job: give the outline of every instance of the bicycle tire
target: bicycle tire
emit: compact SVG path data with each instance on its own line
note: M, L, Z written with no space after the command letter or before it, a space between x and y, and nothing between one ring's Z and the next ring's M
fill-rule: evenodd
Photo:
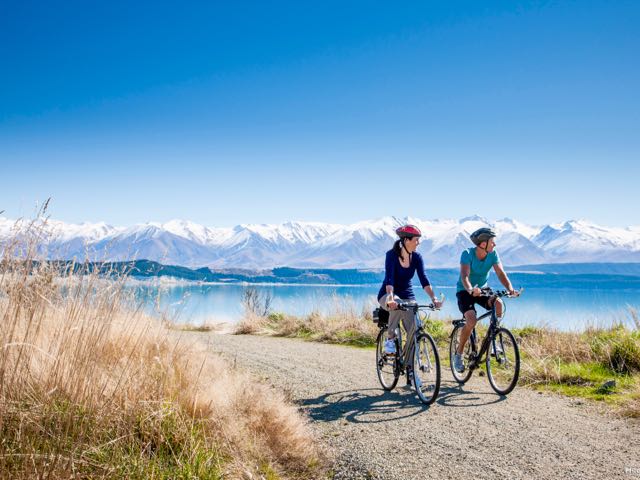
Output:
M456 326L452 332L450 339L449 352L450 367L454 380L461 384L466 383L472 375L473 371L467 367L468 360L470 355L473 350L472 345L473 339L472 341L471 335L466 344L463 356L463 360L465 365L465 370L462 372L458 372L454 367L454 356L459 343L459 336L462 330L463 326Z
M486 366L487 374L490 384L494 391L500 395L507 395L514 389L518 381L520 366L520 361L519 348L515 338L509 330L501 327L496 332L491 341L487 355L486 362ZM494 350L494 341L497 350Z
M432 404L436 399L440 390L441 372L439 354L434 340L428 333L424 332L417 336L416 341L415 352L413 360L413 385L417 395L421 402L428 405Z
M376 345L376 370L379 381L384 390L389 391L393 389L397 385L400 372L398 366L398 360L397 355L390 356L384 352L384 345L386 338L386 329L381 329L377 336Z

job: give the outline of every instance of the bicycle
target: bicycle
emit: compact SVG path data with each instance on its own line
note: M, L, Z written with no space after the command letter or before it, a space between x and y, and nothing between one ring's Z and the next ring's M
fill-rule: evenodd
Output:
M389 312L381 308L375 308L373 318L380 328L376 342L376 366L378 378L384 390L389 391L395 387L400 376L406 374L421 402L428 405L434 402L437 397L440 387L441 372L439 356L435 342L429 333L424 330L423 323L418 312L427 309L433 311L438 310L433 304L425 305L420 305L414 302L398 302L398 310L413 311L415 322L415 331L407 334L407 340L402 351L402 333L399 325L396 331L395 341L397 354L389 354L385 352L384 346L388 324ZM415 344L413 359L408 359L409 353Z
M519 376L520 366L520 357L518 345L513 334L507 329L500 325L506 311L506 305L502 318L498 318L495 312L495 299L492 309L479 317L479 321L491 315L491 320L486 334L478 351L478 341L476 329L474 328L465 346L463 357L464 370L459 373L454 366L454 356L459 345L459 337L466 322L464 318L453 322L454 328L451 334L449 353L451 368L454 378L458 383L463 384L467 382L475 369L479 368L485 355L486 370L490 385L497 394L508 395L515 387ZM487 287L483 292L497 298L514 297L505 290L494 292ZM522 289L514 296L519 296L523 289Z

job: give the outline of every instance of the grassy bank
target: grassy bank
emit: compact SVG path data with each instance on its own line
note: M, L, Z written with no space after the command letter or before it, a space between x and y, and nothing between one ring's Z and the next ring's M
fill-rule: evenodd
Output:
M235 330L235 334L262 334L295 338L301 338L306 340L363 347L374 347L378 329L371 321L367 322L356 316L322 315L318 313L313 313L305 317L300 317L276 313L272 313L267 316L245 315L237 325Z
M562 394L606 402L624 415L640 417L640 325L636 313L631 311L637 327L632 328L619 324L604 328L590 328L582 332L564 332L548 328L531 327L514 329L522 355L522 365L519 383L537 389L557 392ZM274 313L264 316L248 311L236 327L236 334L260 334L290 337L322 342L373 348L379 331L373 322L369 311L359 312L352 308L340 308L328 314L313 313L304 317ZM444 367L448 368L448 337L452 329L450 319L425 320L425 327L437 341Z
M42 263L36 267L22 259L36 256L23 241L6 247L0 265L0 468L2 478L122 478L137 479L164 478L315 478L323 476L323 460L303 418L282 395L241 373L232 372L223 361L173 341L162 323L143 314L124 287L124 277L108 281L93 275L62 274Z
M618 408L622 414L640 418L640 331L638 327L631 329L621 323L605 328L589 328L581 332L563 332L547 328L530 328L514 329L522 351L522 382L536 389L549 390L568 395L602 401Z

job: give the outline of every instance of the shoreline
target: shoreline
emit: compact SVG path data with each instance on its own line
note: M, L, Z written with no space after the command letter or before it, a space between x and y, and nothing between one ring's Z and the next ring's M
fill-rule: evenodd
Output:
M182 279L174 277L129 277L126 284L133 284L156 287L161 286L169 287L174 286L240 286L244 287L259 286L290 287L303 287L348 288L379 288L379 284L350 284L328 283L300 283L294 282L290 283L282 282L235 282L198 281ZM637 291L640 293L640 288L628 287L629 288L619 287L595 288L590 286L580 287L565 286L561 287L554 285L547 286L531 285L522 286L527 290L581 291L626 291L630 292ZM434 285L435 288L451 290L457 287L454 285ZM417 288L421 288L418 284L413 286ZM556 275L550 274L542 273L542 275ZM108 281L108 276L104 278ZM495 287L500 289L503 287Z

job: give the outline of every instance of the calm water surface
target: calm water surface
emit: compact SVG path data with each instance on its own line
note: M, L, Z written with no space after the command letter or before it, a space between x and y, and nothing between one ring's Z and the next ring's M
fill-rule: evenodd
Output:
M566 330L581 329L589 325L607 325L614 321L622 321L633 324L629 308L640 310L640 291L635 289L608 289L604 290L529 288L518 299L507 299L506 326L547 325ZM168 317L179 323L236 322L242 315L241 298L246 286L236 285L209 285L171 285L158 287L142 286L135 287L148 306L148 310ZM339 309L351 309L358 312L374 308L378 286L340 286L262 285L251 287L272 297L272 310L297 315L305 315L315 311L325 313L334 312ZM446 299L442 311L433 315L443 318L460 316L456 302L455 287L439 287L435 291L445 293ZM418 302L427 303L426 294L417 288Z

